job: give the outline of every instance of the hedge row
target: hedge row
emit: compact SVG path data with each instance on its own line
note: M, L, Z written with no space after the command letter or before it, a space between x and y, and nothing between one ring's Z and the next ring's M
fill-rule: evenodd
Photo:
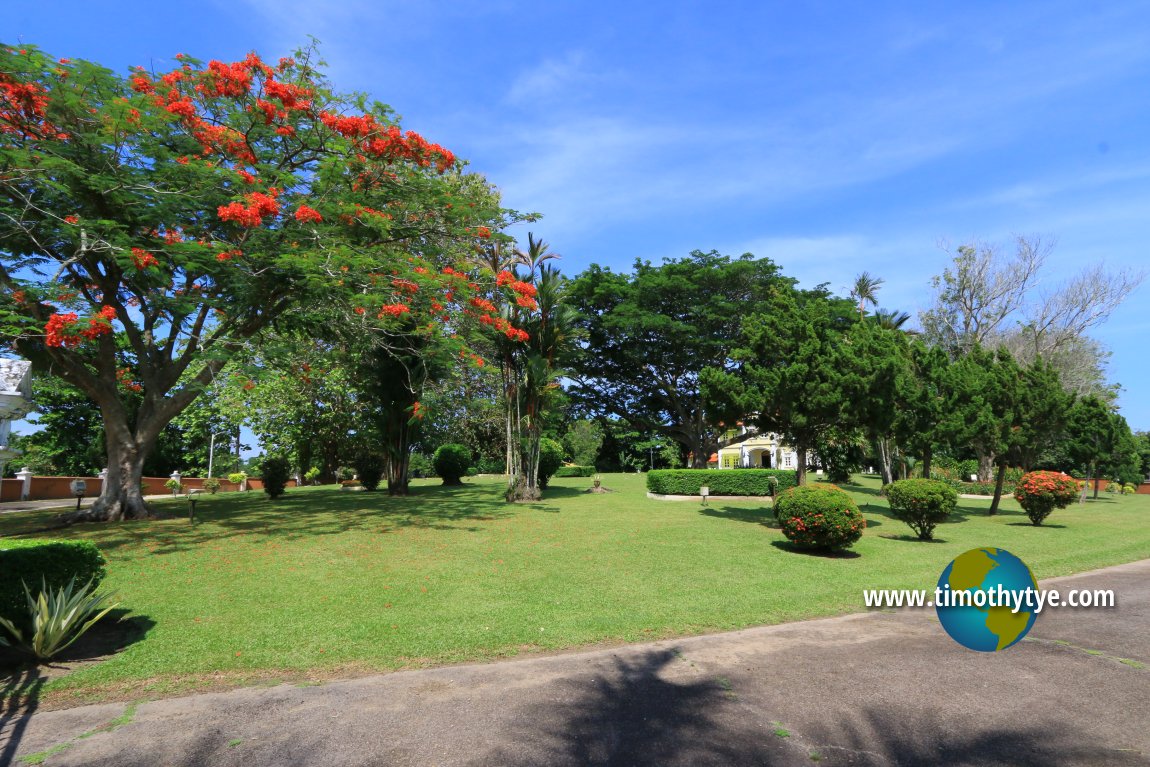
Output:
M796 485L796 472L789 470L765 469L673 469L669 470L654 470L647 473L646 484L649 492L668 495L698 495L701 487L707 486L711 495L769 496L774 492L780 492ZM771 483L771 478L775 479L777 484Z
M566 477L590 477L594 475L596 467L592 466L568 465L570 466L562 466L557 469L554 476L559 478Z
M106 575L105 559L94 544L88 541L27 540L0 540L0 616L19 621L26 612L26 598L23 583L38 593L42 580L51 588L66 586L74 576L79 585L91 580L98 584Z

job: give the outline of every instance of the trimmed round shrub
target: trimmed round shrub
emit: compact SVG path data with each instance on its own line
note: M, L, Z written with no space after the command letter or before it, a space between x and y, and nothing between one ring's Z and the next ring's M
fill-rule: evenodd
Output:
M236 472L234 473L229 473L227 476L228 481L233 484L240 485L247 479L247 474L244 472Z
M74 578L78 585L90 582L97 586L106 575L106 560L91 541L27 540L0 539L0 573L5 574L0 579L0 617L22 622L26 619L26 598L23 583L35 591L39 589L42 581L52 590L65 586Z
M1121 494L1129 495L1137 493L1137 486L1133 484L1127 484L1122 486Z
M385 468L385 463L383 457L375 453L365 452L357 456L355 463L356 472L363 487L368 491L375 491L378 487L383 476Z
M935 526L945 521L957 506L958 493L947 483L942 481L926 479L907 479L891 483L884 488L893 516L909 525L920 540L931 540Z
M779 495L775 502L774 511L785 536L798 548L815 550L820 549L832 550L849 548L861 537L866 522L854 501L844 490L827 486L799 486L787 490Z
M1041 525L1045 518L1056 508L1066 508L1077 496L1080 488L1078 482L1064 473L1049 471L1034 471L1023 475L1016 486L1014 496L1035 526Z
M538 480L540 488L546 489L550 479L563 464L564 451L561 445L553 439L543 438L540 442L540 452L538 472Z
M273 501L285 493L287 482L290 476L290 466L287 459L280 457L267 457L261 464L261 476L264 491Z
M434 458L434 466L436 474L442 478L444 485L461 485L461 479L466 473L471 464L471 451L467 446L453 443L441 445L436 451Z
M207 491L211 494L215 494L220 490L222 483L218 478L210 477L203 480L202 485L203 489Z
M469 466L466 472L466 477L473 477L478 476L479 473L477 468L474 466Z

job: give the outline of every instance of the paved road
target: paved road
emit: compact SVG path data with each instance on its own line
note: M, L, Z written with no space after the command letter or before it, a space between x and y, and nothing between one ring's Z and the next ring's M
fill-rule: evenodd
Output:
M13 719L0 726L0 762L65 745L45 765L211 765L253 767L292 765L800 765L1150 765L1150 560L1046 583L1060 588L1114 588L1120 601L1116 610L1047 610L1025 641L1001 653L981 654L963 649L946 636L928 611L879 612L582 653L384 675L311 687L281 686L165 700L140 705L129 724L81 738L125 713L125 704L92 706Z
M70 499L27 500L19 501L9 501L0 503L0 514L21 512L34 510L59 509L63 512L76 509L76 498ZM87 508L93 504L97 496L89 496L82 499L82 508ZM145 500L160 500L172 497L169 493L158 495L151 495L145 496Z

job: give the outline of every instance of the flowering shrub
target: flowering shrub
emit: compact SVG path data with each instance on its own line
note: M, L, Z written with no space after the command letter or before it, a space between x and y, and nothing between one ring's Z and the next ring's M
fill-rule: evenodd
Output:
M807 549L840 549L849 548L861 537L866 522L854 501L845 491L831 486L812 487L800 486L786 490L776 499L774 509L776 518L780 523L784 534L796 547Z
M958 493L947 483L942 481L925 479L908 479L894 482L888 485L884 489L891 510L895 517L909 525L920 540L931 540L934 527L945 520L956 509Z
M1056 508L1064 508L1074 500L1079 490L1078 482L1064 473L1048 471L1035 471L1024 474L1015 489L1014 496L1027 514L1033 525L1041 525L1044 519Z

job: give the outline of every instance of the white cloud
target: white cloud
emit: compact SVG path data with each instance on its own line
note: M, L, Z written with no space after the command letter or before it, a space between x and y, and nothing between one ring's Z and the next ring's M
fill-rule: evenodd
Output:
M540 101L549 101L559 97L570 97L570 91L589 78L590 74L583 66L585 55L578 51L573 51L558 59L546 59L534 68L521 72L511 85L506 96L507 101L514 104L530 104Z

